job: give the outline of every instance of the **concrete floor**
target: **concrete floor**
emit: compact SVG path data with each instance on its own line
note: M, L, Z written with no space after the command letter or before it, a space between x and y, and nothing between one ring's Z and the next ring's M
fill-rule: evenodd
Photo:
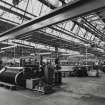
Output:
M93 77L79 78L74 77L66 78L63 79L63 84L60 89L59 87L56 92L52 94L48 95L42 95L36 92L28 91L30 90L25 90L11 91L7 89L3 88L0 88L0 105L105 105L105 74L102 74L102 77L98 78Z

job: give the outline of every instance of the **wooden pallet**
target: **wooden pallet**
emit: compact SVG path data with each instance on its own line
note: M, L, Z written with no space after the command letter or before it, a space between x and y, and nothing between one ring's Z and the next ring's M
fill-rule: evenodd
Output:
M53 93L53 91L52 86L47 86L49 85L43 86L37 86L39 85L35 86L36 87L32 90L40 92L44 94L48 94Z
M8 83L4 82L0 82L0 87L4 87L11 90L16 90L17 89L16 85L15 85Z

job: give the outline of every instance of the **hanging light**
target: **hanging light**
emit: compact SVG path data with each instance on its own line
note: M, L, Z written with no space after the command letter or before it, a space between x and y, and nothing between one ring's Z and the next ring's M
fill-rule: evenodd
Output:
M14 0L12 1L13 5L18 5L20 1L18 0Z
M59 7L59 2L60 4L59 0L48 0L50 4L51 3L53 6L58 7Z

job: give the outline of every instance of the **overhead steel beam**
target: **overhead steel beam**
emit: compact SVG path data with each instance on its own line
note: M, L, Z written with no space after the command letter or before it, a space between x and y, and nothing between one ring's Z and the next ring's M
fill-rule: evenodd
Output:
M80 22L80 23L74 20L73 22L84 29L92 34L96 37L103 41L105 41L105 37L104 39L103 36L102 36L94 30L92 29L94 28L90 28L84 25Z
M1 2L5 3L6 4L15 8L23 12L25 12L25 11L20 9L20 8L15 7L12 5L2 0ZM64 4L65 4L67 3L63 0L59 0ZM37 16L30 14L31 15L35 17ZM80 40L84 41L84 39L82 40L81 38ZM42 2L42 1L41 0L41 2ZM47 4L47 6L48 6L48 5ZM27 12L26 11L26 13L27 13ZM29 14L29 13L28 12L28 14ZM54 30L55 30L55 29L54 28ZM63 31L62 32L63 34ZM77 37L77 39L78 39L78 38ZM86 42L87 42L87 41L86 40Z
M24 10L13 5L3 0L0 0L0 2L1 2L12 7L13 8L14 8L22 12L34 17L38 17Z
M7 23L12 27L16 27L14 26L19 25L19 23L12 21L8 19L6 19L2 17L0 17L0 20Z
M68 34L66 31L65 33L66 29L65 31L61 30L54 27L50 26L50 28L56 31L64 34L68 36L70 36L74 38L79 39L79 40L84 42L87 43L93 44L92 42L88 42L90 41L83 38L80 38L82 37L75 35L77 34L71 33L68 31Z
M89 42L86 39L82 39L80 38L80 40L82 40L83 42L86 42L86 43ZM10 6L13 6L10 4L4 1L0 1ZM77 38L77 36L74 35L74 36L70 35L70 36L77 38L78 40L79 38ZM56 29L53 28L51 26L50 28L54 29L55 31ZM64 2L64 0L59 0L61 1ZM32 16L36 17L35 15L32 15ZM66 34L63 30L62 33L65 33ZM16 7L16 9L20 9ZM57 30L60 31L60 30ZM66 3L65 3L66 4ZM23 11L22 11L23 12ZM31 15L31 14L30 14Z
M26 18L24 19L30 20L31 18L24 15L20 13L14 11L10 9L0 5L0 9L1 9L8 12L16 15L21 17L22 18Z
M87 25L99 34L100 34L101 37L103 37L103 39L105 39L105 37L104 33L103 33L99 30L93 25L89 22L83 17L82 18L83 20L86 25ZM105 40L104 40L104 41L105 41Z
M71 4L67 4L67 5L54 10L54 11L43 16L37 18L31 21L17 27L4 33L0 34L1 38L0 37L0 41L10 38L14 38L19 35L21 35L34 31L44 28L49 26L54 25L58 23L63 22L63 21L75 18L77 18L77 17L85 15L91 12L94 12L99 10L105 8L105 0L90 0L86 1L82 0L73 4L69 3Z

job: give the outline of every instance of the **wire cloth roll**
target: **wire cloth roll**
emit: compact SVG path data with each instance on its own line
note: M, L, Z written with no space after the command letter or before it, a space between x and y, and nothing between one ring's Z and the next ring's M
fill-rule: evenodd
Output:
M0 81L6 82L9 83L23 86L25 83L24 84L23 72L23 68L21 67L6 67L6 68L3 73L2 71L0 74Z

